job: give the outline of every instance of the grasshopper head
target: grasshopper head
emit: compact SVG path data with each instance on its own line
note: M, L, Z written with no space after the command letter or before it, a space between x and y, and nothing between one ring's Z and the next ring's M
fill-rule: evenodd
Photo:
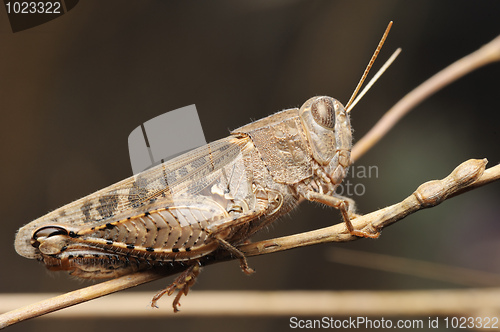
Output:
M339 183L346 174L337 174L339 165L345 170L349 165L352 136L349 115L345 110L344 106L337 100L326 96L318 96L310 99L304 103L299 112L301 120L305 128L305 131L312 150L313 157L320 165L325 167L325 169L335 182Z

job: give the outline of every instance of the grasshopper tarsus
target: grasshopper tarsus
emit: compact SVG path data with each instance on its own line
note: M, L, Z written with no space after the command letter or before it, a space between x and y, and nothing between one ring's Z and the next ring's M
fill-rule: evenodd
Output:
M370 232L362 230L351 230L353 231L349 231L349 232L351 235L363 238L367 238L376 239L380 236L380 231L375 230L374 232ZM352 227L352 224L351 225Z
M255 271L254 269L249 267L245 259L244 261L240 260L240 266L243 272L248 275L255 273Z

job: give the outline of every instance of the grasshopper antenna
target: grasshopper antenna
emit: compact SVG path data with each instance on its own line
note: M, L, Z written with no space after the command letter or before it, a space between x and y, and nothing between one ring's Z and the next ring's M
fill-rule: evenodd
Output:
M356 88L348 102L345 107L346 112L350 112L353 108L351 106L366 78L385 41L392 26L393 22L391 21L388 25L375 51L371 58L371 59L364 72ZM387 65L386 68L388 67Z
M385 71L392 63L400 53L402 49L398 48L391 56L386 62L379 70L369 82L357 97L351 104L349 109L345 112L350 112L359 101L380 77Z

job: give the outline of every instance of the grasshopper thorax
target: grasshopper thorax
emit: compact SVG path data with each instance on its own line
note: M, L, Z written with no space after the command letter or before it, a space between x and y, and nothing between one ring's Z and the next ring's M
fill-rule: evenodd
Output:
M299 114L302 122L312 151L312 155L314 159L319 165L323 166L326 172L333 181L333 183L340 183L345 175L345 171L349 165L351 145L352 145L352 135L349 115L345 110L344 106L337 100L333 98L325 96L317 96L306 101L300 109ZM339 170L339 166L343 169L342 174L338 174Z

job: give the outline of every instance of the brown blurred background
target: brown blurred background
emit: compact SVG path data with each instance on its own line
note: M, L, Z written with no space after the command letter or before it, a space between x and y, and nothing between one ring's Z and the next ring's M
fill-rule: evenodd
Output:
M377 69L398 46L404 52L352 112L355 139L361 137L386 110L414 87L450 63L471 52L500 34L500 1L396 1L264 1L84 1L58 19L25 31L12 34L4 8L0 9L0 57L1 171L2 177L0 250L2 254L0 292L67 292L91 283L75 281L66 275L46 272L43 266L18 256L13 249L14 234L20 226L58 207L132 175L126 142L131 129L164 112L194 103L197 107L208 142L228 135L228 131L282 109L299 106L313 95L329 95L346 103L390 19L394 21L393 29L376 65ZM329 263L328 251L338 247L381 253L500 273L500 184L495 183L411 216L384 231L379 239L316 246L249 259L257 273L247 278L235 261L207 267L193 290L380 290L458 288L456 284ZM434 95L410 114L357 164L378 167L378 178L351 179L351 183L362 183L366 194L354 197L361 212L368 212L401 200L423 182L446 176L456 165L470 158L488 158L491 166L499 163L500 67L500 62L476 71ZM287 331L289 318L221 318L185 319L181 314L174 319L125 320L87 319L83 325L74 321L34 320L11 327L10 331L48 330L55 331L133 331L147 326L148 330ZM340 221L339 212L307 203L257 237L266 238L320 228ZM165 279L136 289L153 293L167 284ZM160 310L171 310L168 299Z

